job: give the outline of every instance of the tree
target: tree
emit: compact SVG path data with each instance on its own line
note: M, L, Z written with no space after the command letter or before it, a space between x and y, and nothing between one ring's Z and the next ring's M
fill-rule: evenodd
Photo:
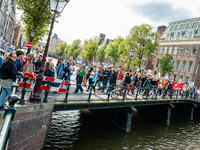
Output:
M116 37L118 38L113 41L115 42L109 42L109 44L105 51L106 51L106 57L107 57L114 60L114 66L115 68L115 63L118 62L119 62L120 56L121 52L120 54L120 48L119 50L120 45L124 40L124 38L123 38L119 36L120 37Z
M92 60L96 58L96 55L98 47L99 39L98 37L93 37L95 38L92 38L84 42L83 48L81 52L81 53L83 57L83 58L87 58L91 64Z
M105 59L106 54L105 50L107 46L107 45L106 41L103 45L98 48L97 53L97 60L101 62L101 65L102 63L106 58Z
M143 24L139 26L135 26L131 29L129 34L126 39L129 47L129 49L133 49L135 52L135 53L134 57L138 58L140 61L137 62L139 62L139 66L140 68L142 58L144 57L146 58L150 56L150 54L154 52L155 48L159 46L159 44L157 40L156 39L158 38L158 34L156 32L152 32L152 27L150 25L146 24Z
M48 28L51 22L51 18L52 16L49 5L49 0L16 0L17 7L18 9L23 11L23 13L21 17L21 20L25 26L23 27L22 32L24 32L25 35L27 40L33 43L33 45L35 44L45 36L49 32ZM33 38L31 36L31 30L33 30L34 28L36 32ZM31 53L30 52L30 49L28 49L27 54Z
M173 59L173 56L169 54L165 54L167 55L161 58L163 59L160 59L158 63L160 64L159 69L160 67L161 75L162 76L163 76L167 73L168 73L172 72L173 66L173 64L171 63Z
M59 55L64 55L65 50L67 46L67 43L63 42L61 43L60 44L56 49L55 53Z
M70 47L67 47L66 51L68 51L67 54L69 56L73 56L73 59L76 59L80 53L81 49L81 40L77 39L78 40L74 40L72 44L71 43Z

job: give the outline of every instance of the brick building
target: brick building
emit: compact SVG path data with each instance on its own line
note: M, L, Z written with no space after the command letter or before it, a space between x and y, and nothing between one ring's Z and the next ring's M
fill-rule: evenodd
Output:
M171 72L170 77L175 77L173 78L177 81L182 80L187 83L191 81L194 82L195 87L200 88L200 71L199 67L200 59L200 18L192 18L194 19L180 20L182 21L171 22L167 28L164 26L160 26L157 31L159 34L158 42L159 40L160 45L157 49L156 54L156 58L155 62L154 67L155 74L159 72L158 63L159 59L161 59L167 53L172 55L173 57L173 61L171 62L174 66L172 73Z

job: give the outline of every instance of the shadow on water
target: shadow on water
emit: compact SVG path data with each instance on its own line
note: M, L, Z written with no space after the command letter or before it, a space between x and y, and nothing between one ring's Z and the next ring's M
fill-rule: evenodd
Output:
M182 118L172 114L171 121L171 126L165 126L144 116L137 114L133 115L132 124L130 133L125 133L105 121L100 117L86 110L82 111L70 111L56 112L53 114L46 146L44 149L47 150L56 150L61 149L66 150L70 149L79 150L128 150L132 149L136 150L145 149L151 150L156 149L173 149L187 150L194 149L200 149L200 117L196 116L194 117L194 121L190 121Z

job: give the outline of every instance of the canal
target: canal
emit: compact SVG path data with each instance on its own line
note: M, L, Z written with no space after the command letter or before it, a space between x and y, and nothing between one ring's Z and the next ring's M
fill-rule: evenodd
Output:
M184 150L200 149L200 116L194 116L194 121L190 121L182 118L172 114L171 121L171 126L165 126L142 115L138 114L133 115L132 121L131 132L129 133L125 133L120 130L107 122L103 119L87 110L82 111L68 111L54 112L52 118L48 136L46 146L43 150L56 150L60 149L67 150L138 150L142 149L149 150L159 149L173 150L177 149Z

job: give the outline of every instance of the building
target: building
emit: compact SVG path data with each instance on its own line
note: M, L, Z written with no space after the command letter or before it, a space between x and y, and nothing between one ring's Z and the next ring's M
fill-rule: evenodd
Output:
M194 82L195 87L200 88L200 72L199 68L200 58L200 18L195 18L191 19L188 19L169 23L169 27L162 26L158 27L159 38L158 39L160 45L157 49L156 54L156 60L154 66L154 71L155 74L159 72L158 63L159 59L161 59L167 53L173 55L173 61L171 62L174 66L172 73L170 75L171 79L173 77L175 81L179 81L181 80L186 83L190 82Z
M49 48L48 53L53 54L55 54L56 49L60 44L64 42L65 43L67 43L63 41L59 38L58 37L58 36L55 32L51 39L49 44Z

